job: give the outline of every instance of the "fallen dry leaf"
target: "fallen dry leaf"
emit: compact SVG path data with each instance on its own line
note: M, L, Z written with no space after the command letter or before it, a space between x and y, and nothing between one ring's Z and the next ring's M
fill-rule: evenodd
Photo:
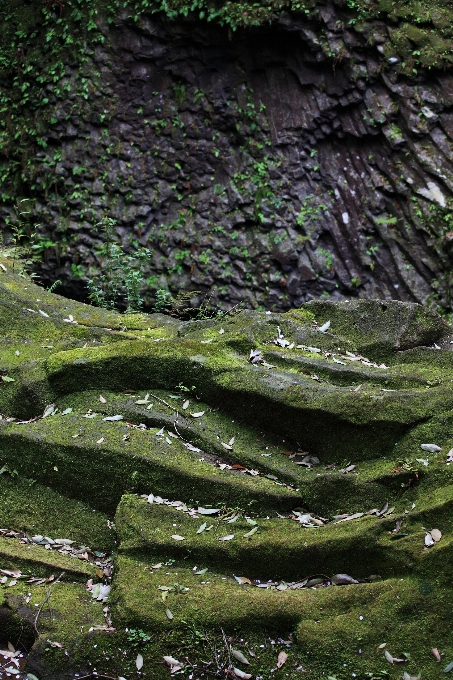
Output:
M247 584L251 585L251 580L245 577L234 576L235 579L239 584L244 585L242 584Z
M390 663L393 664L394 660L394 658L386 649L384 652L385 659Z
M233 649L231 649L231 655L238 661L246 665L250 665L250 663L247 659L242 653L241 651Z
M278 654L277 667L277 669L279 669L284 665L288 658L288 656L286 652L282 651Z
M432 529L430 532L432 538L434 542L436 542L440 541L442 537L442 533L437 529Z
M252 679L252 675L248 673L246 673L241 670L234 667L233 666L233 671L236 676L242 680L250 680L251 677Z
M439 652L437 648L432 648L432 652L437 661L440 662L441 660L441 658Z
M434 540L430 532L428 532L425 534L424 543L426 547L431 547L433 544L434 546Z
M430 453L436 453L441 452L442 448L435 444L421 444L420 448L425 451L429 452Z

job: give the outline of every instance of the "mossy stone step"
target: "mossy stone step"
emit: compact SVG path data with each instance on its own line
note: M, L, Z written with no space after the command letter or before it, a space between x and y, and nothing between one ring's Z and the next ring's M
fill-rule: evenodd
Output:
M318 300L281 315L250 311L185 323L162 315L120 315L55 296L16 274L7 259L0 273L0 454L1 526L55 537L60 535L101 550L112 548L111 521L115 512L119 540L110 602L115 630L89 630L104 624L103 602L95 602L82 584L56 583L51 592L51 609L57 614L42 616L39 642L34 646L28 670L47 680L90 674L95 660L109 677L133 677L136 657L125 659L131 627L153 635L143 650L145 675L155 678L169 677L161 655L186 656L189 647L197 664L205 661L194 640L224 640L221 628L238 642L244 629L258 650L292 632L298 637L282 672L297 680L302 665L308 680L330 676L376 678L386 665L381 643L396 657L406 651L413 656L403 667L414 677L422 670L424 680L437 679L440 669L430 649L438 647L446 663L453 658L449 632L453 535L450 526L453 472L446 459L453 442L453 360L451 329L437 314L416 304L359 300L340 305ZM71 580L85 580L95 567L47 550L3 539L0 554L4 564L47 574L66 571ZM233 576L292 581L315 573L346 573L355 578L379 574L384 581L310 590L274 590L238 584ZM134 494L152 493L177 501L242 511L234 524L200 515L197 520L168 506L151 505ZM21 581L1 590L14 610L28 618L49 593L39 585L27 604L29 585ZM305 528L280 515L298 507L331 520L325 527ZM368 516L333 524L333 514L366 512L387 502L395 509L386 517ZM270 656L259 652L249 669L262 678L270 674ZM321 462L310 470L297 465L288 452L306 451ZM425 550L425 532L437 527L442 533L441 541ZM152 410L136 403L147 391L158 396ZM276 368L248 361L253 349ZM55 403L59 413L42 418L45 406ZM428 442L442 449L433 455L420 448ZM63 643L70 659L57 647L49 647L48 639ZM118 423L102 419L122 414ZM189 415L204 410L202 418ZM218 541L231 533L235 539Z
M53 574L57 576L56 571L64 572L69 578L77 580L85 580L96 576L96 568L93 564L62 554L54 550L47 550L42 546L23 543L17 539L0 537L0 569L12 570L18 568L22 569L25 574L32 576L49 576Z
M129 428L119 422L105 422L71 414L65 416L57 414L29 424L6 423L0 426L0 443L3 461L17 468L20 474L37 479L63 494L83 500L104 512L113 512L124 491L134 489L145 492L168 493L178 498L183 492L201 502L209 502L213 496L229 506L234 507L246 499L265 510L270 508L288 510L300 503L300 495L265 478L240 477L199 460L199 455L186 449L180 441L156 437L154 433ZM17 459L18 449L22 455Z
M32 536L39 534L46 536L70 539L78 545L90 546L94 551L111 552L115 546L115 534L108 522L108 516L79 501L60 494L50 488L38 483L35 479L27 479L18 475L12 475L5 472L0 478L0 528L6 528ZM0 456L0 464L4 464Z
M144 500L131 495L122 497L116 516L116 524L120 541L120 552L156 561L164 557L181 560L187 559L222 571L226 577L245 570L247 576L266 580L270 579L301 580L311 573L349 573L355 578L365 578L375 573L385 578L416 571L425 556L422 552L424 533L418 523L413 529L408 521L406 525L411 531L399 541L390 541L388 532L390 520L369 516L343 522L333 522L321 527L307 528L292 519L255 517L250 524L245 518L246 513L233 523L212 517L200 515L196 518L166 505L149 504ZM196 533L203 524L208 525L200 534ZM391 524L392 530L396 524L394 519ZM233 535L232 540L221 540ZM173 539L180 535L184 540Z
M48 605L43 606L36 622L36 616L49 594L49 584L33 585L20 581L15 586L6 589L0 588L0 601L3 595L6 604L11 611L22 619L23 624L27 624L33 628L36 624L39 634L27 660L26 671L34 674L43 680L73 680L75 673L89 675L93 667L90 656L102 633L99 632L106 624L103 610L106 604L94 600L82 584L63 581L53 584Z

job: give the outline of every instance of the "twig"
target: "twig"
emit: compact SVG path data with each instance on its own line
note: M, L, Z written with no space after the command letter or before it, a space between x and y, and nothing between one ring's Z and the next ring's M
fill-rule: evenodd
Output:
M34 622L34 628L37 634L39 635L39 630L38 632L37 624L43 608L45 605L49 600L52 592L52 588L58 583L65 574L65 572L62 572L58 578L54 581L52 583L49 588L45 599L40 606L36 615Z
M229 668L233 667L232 666L230 651L230 648L228 644L224 630L221 628L223 638L227 651L229 664Z
M177 414L182 416L183 417L184 417L178 409L174 407L170 404L161 398L151 393L149 393L152 398L155 399L165 405L169 408L177 413Z

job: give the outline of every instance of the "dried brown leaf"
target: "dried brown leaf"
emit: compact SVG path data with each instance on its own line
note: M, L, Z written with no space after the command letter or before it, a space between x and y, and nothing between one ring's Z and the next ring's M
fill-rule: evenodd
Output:
M278 655L277 664L277 669L279 669L284 665L288 658L288 656L286 652L285 651L281 651Z

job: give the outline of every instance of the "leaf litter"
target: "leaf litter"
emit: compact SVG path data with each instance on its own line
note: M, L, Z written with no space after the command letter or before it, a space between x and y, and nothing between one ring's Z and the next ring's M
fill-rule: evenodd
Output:
M24 532L19 532L7 529L0 529L0 536L13 539L18 539L20 543L45 547L48 550L54 550L64 555L72 557L92 563L96 566L105 571L107 575L111 575L112 567L112 558L106 553L93 550L88 546L82 545L77 545L73 540L65 538L53 538L41 535L30 536ZM41 582L45 582L44 578Z
M424 542L425 548L428 548L432 546L436 543L440 541L442 537L442 534L440 530L435 528L425 534Z

